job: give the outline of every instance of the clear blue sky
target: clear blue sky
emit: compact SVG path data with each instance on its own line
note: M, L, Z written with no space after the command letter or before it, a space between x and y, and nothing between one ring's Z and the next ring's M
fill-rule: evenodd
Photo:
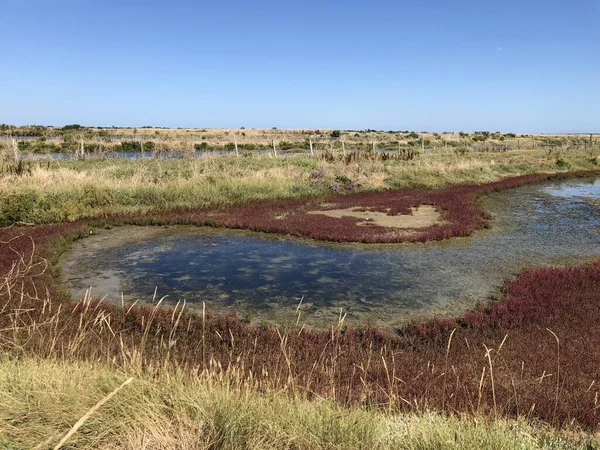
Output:
M433 131L600 132L600 0L354 1L178 1L0 0L0 90L0 122L16 124L131 126L329 128Z

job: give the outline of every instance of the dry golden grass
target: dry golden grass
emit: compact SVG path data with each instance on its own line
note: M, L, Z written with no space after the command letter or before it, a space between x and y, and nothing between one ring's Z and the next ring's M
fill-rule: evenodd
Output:
M2 357L0 367L0 447L9 449L26 448L62 448L59 443L78 448L131 449L238 449L320 449L324 448L423 449L435 448L556 449L584 448L590 437L580 433L561 433L540 425L536 426L522 421L493 420L485 417L444 417L431 411L418 414L389 414L381 411L343 407L327 400L310 400L273 390L259 392L247 385L238 384L234 370L225 375L214 372L195 377L186 375L172 367L161 367L152 373L115 367L73 359L52 360L29 357L14 359ZM133 382L123 386L131 377Z

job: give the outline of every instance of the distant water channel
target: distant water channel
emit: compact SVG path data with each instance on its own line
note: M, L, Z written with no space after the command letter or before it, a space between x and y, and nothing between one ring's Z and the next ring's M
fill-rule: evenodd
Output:
M190 308L201 308L203 300L210 310L233 311L254 321L267 320L282 323L296 323L296 309L300 301L300 323L316 326L336 325L341 309L346 315L346 323L377 323L382 325L397 326L412 318L459 313L497 295L504 279L525 268L535 266L581 264L600 254L600 180L579 179L522 187L491 194L481 199L483 207L494 215L491 229L476 232L473 236L432 243L377 246L332 244L256 233L195 227L119 227L109 230L98 230L96 234L75 243L72 250L63 257L61 281L70 289L75 299L81 297L90 286L95 297L105 296L112 302L137 299L151 301L156 288L157 298L168 295L164 302L174 303L185 298Z
M137 151L133 152L128 152L86 153L86 159L122 159L131 160L154 159L179 159L192 156L198 158L221 156L228 155L233 156L236 154L232 151L196 151L193 153L182 154L177 152L146 152ZM38 161L53 160L57 161L74 160L78 159L77 155L70 153L42 153L38 154L24 153L20 155L20 159L24 161ZM240 151L240 155L250 154L255 155L268 155L272 152L265 150L255 150L251 152ZM277 156L282 157L307 154L306 152L279 152Z

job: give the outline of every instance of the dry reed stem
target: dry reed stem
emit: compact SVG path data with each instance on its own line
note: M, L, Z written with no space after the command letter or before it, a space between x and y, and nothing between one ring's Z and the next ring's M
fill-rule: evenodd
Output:
M558 408L559 395L560 383L560 341L557 335L553 331L548 328L545 329L552 334L556 341L557 345L557 366L556 385L555 404L553 414L552 423L556 422L555 421L557 408Z
M65 435L54 448L54 450L59 450L73 434L75 434L77 431L99 408L113 397L122 389L133 381L133 377L129 377L131 378L126 379L123 383L102 399L99 401L78 420L73 426Z

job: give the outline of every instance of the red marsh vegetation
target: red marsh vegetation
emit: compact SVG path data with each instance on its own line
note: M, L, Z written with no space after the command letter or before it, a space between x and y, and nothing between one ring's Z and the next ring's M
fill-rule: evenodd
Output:
M258 201L216 210L176 210L107 218L109 222L145 225L150 224L196 224L275 233L320 240L343 242L378 243L422 242L469 235L475 230L486 226L489 217L474 200L476 196L487 193L551 179L593 175L599 172L579 172L581 173L533 174L509 178L487 184L451 186L443 189L416 189L336 194L315 198L310 198ZM384 213L388 216L409 215L413 209L424 205L433 206L439 213L439 222L415 228L407 227L379 226L377 221L369 222L349 214L340 218L326 215L331 210L343 210L368 211L372 213Z

